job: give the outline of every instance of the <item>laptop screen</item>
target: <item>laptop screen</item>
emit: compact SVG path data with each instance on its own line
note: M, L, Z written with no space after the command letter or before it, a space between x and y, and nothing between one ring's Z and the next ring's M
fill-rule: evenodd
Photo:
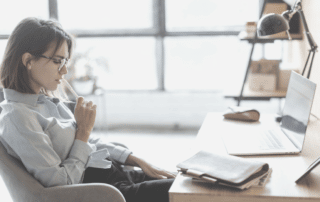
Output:
M316 88L316 84L315 83L293 71L292 70L287 91L285 103L282 115L282 120L280 124L283 131L295 146L301 151L304 142L305 136L313 101Z

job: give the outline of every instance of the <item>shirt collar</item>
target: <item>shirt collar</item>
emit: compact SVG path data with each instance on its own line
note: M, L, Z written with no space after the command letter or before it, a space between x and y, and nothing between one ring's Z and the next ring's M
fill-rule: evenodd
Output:
M21 93L17 91L12 89L8 89L4 88L3 90L4 94L4 97L6 100L15 102L22 103L36 107L38 101L42 101L47 98L46 97L44 94L33 94Z

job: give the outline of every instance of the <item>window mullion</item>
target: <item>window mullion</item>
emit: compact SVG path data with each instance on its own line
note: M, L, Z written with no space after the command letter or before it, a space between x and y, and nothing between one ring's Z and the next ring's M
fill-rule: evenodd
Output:
M158 85L158 90L163 91L165 90L165 86L164 88L165 82L165 69L164 62L165 64L164 51L164 38L166 33L165 24L165 0L154 0L153 13L154 11L154 27L156 31L156 60L157 71Z
M52 18L58 20L58 4L57 0L48 0L49 2L49 18Z

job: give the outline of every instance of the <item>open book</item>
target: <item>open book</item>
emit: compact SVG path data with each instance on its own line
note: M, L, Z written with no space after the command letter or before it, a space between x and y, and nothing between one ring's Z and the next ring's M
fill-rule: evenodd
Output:
M270 175L271 171L268 164L261 162L249 159L227 155L220 155L212 153L205 151L201 151L196 154L190 158L178 164L177 166L182 175L190 177L198 181L208 182L212 183L236 188L241 189L246 189L252 186L263 186L266 181Z

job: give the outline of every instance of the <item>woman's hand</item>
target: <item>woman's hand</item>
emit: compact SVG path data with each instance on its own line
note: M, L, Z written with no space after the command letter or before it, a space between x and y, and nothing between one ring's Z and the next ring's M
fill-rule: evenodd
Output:
M93 105L92 101L87 102L86 100L85 102L83 97L78 97L76 105L74 115L76 120L77 126L76 139L83 140L81 141L87 142L91 133L92 130L95 122L96 112L96 105Z
M154 166L142 159L132 155L129 155L128 160L127 158L126 164L127 164L140 167L144 172L144 173L150 177L156 178L157 179L161 179L174 178L177 176L174 174L169 172L162 169L158 168Z
M156 178L159 179L175 178L176 176L174 174L164 170L156 167L150 164L145 161L142 160L139 164L139 166L144 172L144 173L150 177Z

